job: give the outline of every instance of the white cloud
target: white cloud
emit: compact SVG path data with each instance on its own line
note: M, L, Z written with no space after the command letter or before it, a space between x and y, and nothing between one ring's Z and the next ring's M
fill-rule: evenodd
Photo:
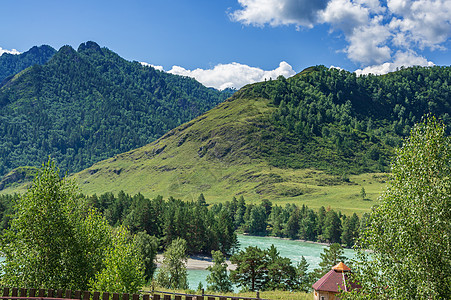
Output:
M425 58L416 54L416 53L410 51L404 52L399 50L394 56L393 62L386 62L382 64L369 66L363 69L359 69L354 72L358 75L367 74L371 73L377 75L385 74L391 72L396 71L396 69L401 67L420 66L433 66L434 64L433 62L429 61Z
M213 87L220 90L227 88L234 88L238 89L247 84L263 81L271 78L275 79L280 75L287 77L293 76L295 72L291 66L283 60L275 70L265 70L234 62L229 64L219 64L211 69L202 69L188 70L179 66L173 66L169 73L179 75L192 77L208 87Z
M379 23L379 20L375 17L370 24L355 28L352 33L347 36L349 44L345 51L350 59L367 65L372 64L378 64L387 61L391 58L391 49L387 45L387 41L391 35L389 30L386 27Z
M369 9L357 3L347 0L331 0L328 4L325 10L319 12L319 21L322 23L327 23L331 24L333 28L341 30L346 34L352 34L355 28L367 24L369 20Z
M451 0L419 0L415 1L409 0L388 0L387 5L393 15L390 26L394 33L398 45L414 47L416 46L421 49L428 48L434 49L443 47L440 44L448 40L451 36Z
M150 64L146 62L140 62L141 65L149 67L153 67L155 69L160 71L164 71L163 68L163 66L155 65Z
M434 50L446 50L444 45L451 37L451 0L322 0L318 1L302 0L237 0L243 8L230 13L232 20L248 25L261 26L267 25L272 26L293 25L297 28L302 27L311 28L319 24L328 24L333 32L340 32L348 44L343 50L349 58L364 67L382 66L387 63L385 68L392 69L402 53L408 53L410 58L418 58L422 56L417 54L427 48Z
M12 54L17 55L21 53L18 50L14 49L10 50L4 49L0 47L0 56L4 53Z
M231 19L248 25L264 26L266 24L270 24L271 26L286 25L306 26L311 27L316 23L317 13L326 7L328 0L253 0L238 0L243 9L235 11L230 14Z

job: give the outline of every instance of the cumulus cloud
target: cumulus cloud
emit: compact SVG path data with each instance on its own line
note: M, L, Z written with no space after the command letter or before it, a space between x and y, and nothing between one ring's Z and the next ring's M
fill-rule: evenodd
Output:
M399 68L403 67L416 66L433 66L434 64L433 62L429 61L425 58L411 51L404 52L399 50L394 56L393 62L387 62L379 65L375 65L369 66L365 68L356 70L355 73L358 75L372 74L379 75L384 74L395 71Z
M271 26L286 25L291 25L312 27L316 22L318 12L326 7L328 0L314 0L316 1L306 0L238 0L243 9L235 11L230 14L231 19L249 25L263 26L266 24L270 24Z
M140 62L141 65L149 67L153 67L155 69L160 71L164 71L163 68L163 66L155 65L150 64L146 62Z
M192 77L208 87L213 87L220 90L228 88L234 88L238 89L247 84L263 81L271 78L275 79L280 75L287 77L293 76L295 72L291 66L283 60L275 70L265 70L234 62L229 64L219 64L211 69L202 69L188 70L179 66L174 66L168 72L173 74Z
M406 66L419 64L424 65L431 63L419 54L427 48L433 50L446 50L444 45L451 37L451 0L322 0L318 1L296 0L237 0L242 8L231 13L231 19L247 25L266 26L294 25L298 28L303 27L311 28L320 24L328 24L332 32L343 33L338 37L344 37L347 43L346 49L339 49L347 54L349 59L359 64L364 69L380 71L397 69L403 57L411 60L403 62Z
M4 54L5 53L17 55L21 53L18 50L14 49L10 50L4 49L1 47L0 48L0 56Z

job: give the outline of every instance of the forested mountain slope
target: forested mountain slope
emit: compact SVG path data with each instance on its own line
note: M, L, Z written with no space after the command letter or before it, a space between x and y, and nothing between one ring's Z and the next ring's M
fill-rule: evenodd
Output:
M230 94L208 88L193 79L161 72L136 62L127 61L115 53L92 42L80 44L78 51L69 46L64 46L44 65L35 65L2 82L0 89L0 176L19 166L39 166L51 156L63 171L76 172L88 167L94 163L112 156L144 145L155 140L171 129L190 120L226 99Z
M27 68L36 64L40 65L44 64L55 54L56 50L51 47L47 45L43 45L39 47L35 46L23 53L16 55L7 53L3 53L0 57L0 83L4 81L8 77L14 75Z
M140 192L150 196L160 195L186 199L196 199L201 191L209 201L223 201L242 194L249 201L266 199L290 202L299 201L315 208L318 204L352 210L369 209L374 203L361 198L358 194L364 185L369 198L375 200L385 185L385 176L379 173L388 171L394 148L400 145L414 123L420 121L425 114L432 114L442 119L449 126L451 110L451 95L450 91L451 71L450 67L410 68L382 76L368 76L358 77L353 73L318 66L310 68L289 79L282 78L246 86L234 94L230 99L192 121L172 130L158 140L146 146L114 157L96 164L75 176L83 191L89 194L123 190L132 194Z

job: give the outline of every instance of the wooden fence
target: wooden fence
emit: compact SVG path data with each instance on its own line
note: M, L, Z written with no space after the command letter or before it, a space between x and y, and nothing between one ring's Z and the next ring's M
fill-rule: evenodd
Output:
M202 291L202 295L186 294L163 291L140 291L142 294L130 294L106 293L82 291L42 289L8 288L4 287L2 293L0 300L112 300L192 300L269 300L259 298L259 292L256 293L256 298L213 295L205 294Z
M188 294L179 293L164 291L152 291L154 292L146 291L142 291L140 292L152 294L152 300L169 300L173 299L176 300L229 300L227 299L234 300L270 300L268 299L263 299L259 297L259 292L256 292L256 298L248 297L223 296L219 295L215 295L205 294L202 290L202 295Z

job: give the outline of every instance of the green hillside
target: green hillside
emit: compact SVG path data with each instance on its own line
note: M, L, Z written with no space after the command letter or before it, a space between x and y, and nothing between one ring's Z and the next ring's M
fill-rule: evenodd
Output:
M410 128L426 114L436 115L449 126L451 110L450 89L451 67L409 68L382 76L370 76L357 77L353 73L317 66L308 69L289 79L281 77L275 80L249 85L237 92L229 99L201 116L170 131L153 143L100 162L81 172L73 175L83 192L88 194L125 191L130 194L141 193L151 198L157 195L170 196L186 200L194 200L203 192L208 202L223 202L242 195L249 202L259 202L264 198L279 204L291 203L306 204L313 209L322 206L338 209L346 213L354 212L363 213L377 203L377 197L385 187L390 164L395 148L400 146L404 137L408 135ZM362 186L366 193L365 199L361 195Z
M20 166L39 166L51 156L63 171L74 172L82 170L103 159L147 144L160 137L169 130L190 120L225 100L231 92L224 93L206 87L195 80L158 71L151 67L146 67L137 62L127 61L115 53L92 42L88 42L80 45L77 51L69 46L64 46L46 63L42 65L36 64L5 80L0 87L0 176Z
M23 70L36 64L40 65L44 64L55 54L56 50L46 44L41 46L35 46L23 53L16 55L7 53L3 53L0 57L0 83L8 79L8 77L16 74Z
M365 212L376 203L377 197L384 188L394 148L400 146L413 124L429 113L436 115L449 125L450 105L450 88L447 83L451 80L451 69L442 67L405 69L383 76L356 77L353 73L320 67L312 68L289 79L284 78L247 86L236 93L232 98L201 116L171 131L151 144L98 163L74 176L84 193L96 193L125 191L131 194L142 193L151 197L158 194L193 201L202 192L210 202L222 202L241 195L248 201L259 201L266 198L279 204L291 202L306 204L313 209L322 205L349 211ZM368 196L364 199L359 195L363 186Z

